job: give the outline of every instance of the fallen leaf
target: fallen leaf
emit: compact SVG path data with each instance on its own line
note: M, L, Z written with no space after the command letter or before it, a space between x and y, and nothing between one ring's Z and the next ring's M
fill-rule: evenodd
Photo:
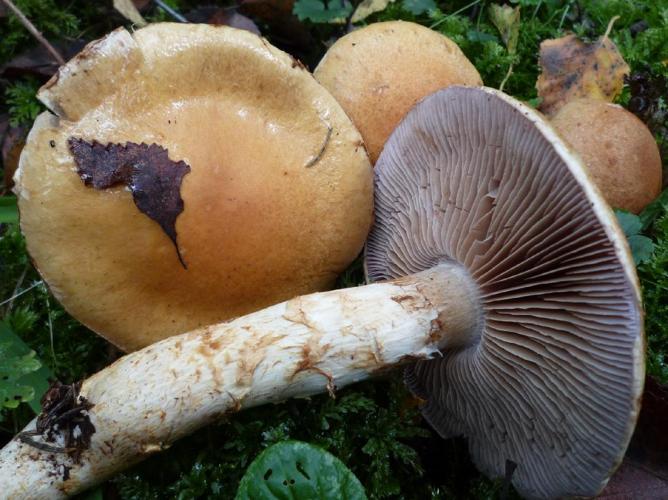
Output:
M389 4L394 2L396 0L363 0L356 8L352 16L351 21L352 23L356 23L361 21L373 14L385 10Z
M335 2L330 2L326 4L321 0L296 0L293 11L300 21L309 20L315 23L343 24L348 16L352 13L353 6L346 0L341 3Z
M542 101L538 109L549 116L555 115L558 109L571 100L581 98L593 98L611 102L618 96L622 89L625 75L629 73L630 69L615 45L608 37L607 33L594 43L587 43L579 39L573 34L557 39L546 40L541 43L539 61L542 72L535 84Z
M208 18L206 22L213 25L223 25L248 31L260 35L262 35L257 25L249 18L241 14L234 10L219 8Z
M490 7L490 18L492 22L500 32L503 41L507 48L509 54L515 54L518 42L520 23L520 6L513 8L507 5L501 6L493 3Z
M402 7L409 12L417 16L428 12L437 8L436 4L434 0L403 0Z
M13 186L13 176L18 166L19 158L25 143L28 131L26 127L13 127L9 126L1 139L1 147L3 170L3 185L5 190L9 191Z
M29 50L21 53L8 62L0 68L0 76L7 78L14 78L26 76L36 76L42 80L48 80L55 72L59 66L44 46L39 45ZM83 40L74 40L72 41L50 41L54 48L67 60L81 51L87 42Z
M147 23L141 15L138 10L135 4L132 0L114 0L113 3L114 8L124 17L131 22L136 25L141 27L147 25Z
M190 172L190 166L183 161L174 161L169 158L167 150L156 144L137 144L129 142L125 144L110 144L104 145L94 141L90 143L80 138L71 137L68 142L77 166L78 173L85 185L100 190L119 185L125 185L130 188L135 204L140 211L159 224L174 245L181 264L186 268L177 243L176 220L185 207L180 194L181 184L184 176Z

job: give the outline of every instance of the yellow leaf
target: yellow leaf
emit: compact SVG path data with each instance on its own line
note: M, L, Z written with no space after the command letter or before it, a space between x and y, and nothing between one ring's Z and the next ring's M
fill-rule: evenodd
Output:
M614 43L608 38L607 33L594 43L585 43L572 34L558 39L546 40L541 43L539 62L542 72L537 81L536 85L541 102L538 109L549 116L553 115L569 101L580 98L592 98L612 102L622 90L624 78L631 70L622 57Z
M365 19L372 14L378 12L383 11L389 4L394 2L396 0L363 0L356 8L351 20L352 23L356 23L361 21Z
M113 3L114 8L124 17L130 21L134 24L141 27L146 25L147 23L141 15L132 0L114 0Z
M516 50L519 35L520 19L520 6L513 8L507 5L501 6L493 3L490 7L490 18L492 22L498 29L509 53L514 54Z

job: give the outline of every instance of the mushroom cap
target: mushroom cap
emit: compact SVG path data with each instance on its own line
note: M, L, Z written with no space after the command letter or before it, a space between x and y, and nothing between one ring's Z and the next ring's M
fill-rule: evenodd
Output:
M254 34L234 28L164 23L151 25L131 34L121 28L87 47L40 90L39 97L53 113L40 114L31 132L16 178L21 224L31 257L56 297L73 316L124 350L133 350L178 333L231 318L298 295L328 288L361 250L372 221L373 173L359 134L336 100L295 60ZM182 178L180 193L184 210L176 217L174 241L156 220L139 210L130 183L97 190L84 184L70 138L90 142L89 154L146 154L147 145L158 144L174 164L183 161L190 170ZM139 174L154 158L126 160Z
M660 194L662 183L662 164L658 147L651 133L641 120L621 106L594 99L578 99L568 103L560 109L551 122L558 132L582 159L595 183L611 206L638 213Z
M424 270L443 260L453 260L465 266L479 290L482 320L469 345L444 352L442 358L418 362L405 373L409 388L424 400L423 415L442 436L467 435L472 458L485 475L503 477L507 459L518 465L511 479L519 494L533 499L597 494L622 458L638 416L644 373L644 338L639 289L628 247L611 211L592 184L580 162L538 113L496 90L452 87L427 97L410 112L389 139L375 169L376 219L367 243L366 263L369 280L389 279Z
M393 21L372 24L347 34L331 46L315 70L314 77L331 92L351 118L361 133L371 160L375 163L388 137L403 117L419 100L437 90L454 84L480 86L482 81L478 72L456 44L448 38L430 29L414 23L401 21Z

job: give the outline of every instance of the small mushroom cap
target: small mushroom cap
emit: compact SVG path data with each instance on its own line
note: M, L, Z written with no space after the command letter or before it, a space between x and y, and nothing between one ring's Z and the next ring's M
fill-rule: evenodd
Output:
M552 125L582 159L595 183L611 206L638 213L660 193L662 184L662 165L658 147L649 129L634 115L621 106L594 99L581 99L570 102L562 107L552 120Z
M232 28L203 25L154 24L131 34L121 29L92 44L66 65L38 94L54 114L46 112L37 119L21 159L17 188L22 227L32 259L53 292L73 316L123 349L134 350L168 336L238 316L291 297L331 287L339 273L359 254L372 221L372 170L357 130L333 97L301 65L254 34ZM184 161L190 168L179 186L184 208L175 220L176 241L172 242L160 225L139 210L128 187L121 185L99 190L83 184L69 142L72 137L104 144L156 144L165 149L173 162ZM187 268L180 265L176 245Z
M425 418L444 436L466 435L473 460L483 472L492 477L504 476L507 459L518 465L511 479L519 494L529 498L550 498L597 494L623 456L637 418L644 376L644 340L640 297L634 267L624 238L611 211L589 179L581 163L537 112L493 89L451 87L427 97L410 112L389 139L375 168L376 218L367 245L366 263L369 280L394 278L426 269L445 259L464 265L478 288L481 308L480 331L474 332L468 346L444 352L442 358L419 362L407 370L406 379L413 392L427 401L422 408Z
M327 52L314 72L315 78L333 94L361 132L372 163L376 161L391 132L414 104L424 97L439 89L455 84L476 86L483 85L479 73L454 42L439 33L415 23L400 21L374 23L354 31L339 39Z

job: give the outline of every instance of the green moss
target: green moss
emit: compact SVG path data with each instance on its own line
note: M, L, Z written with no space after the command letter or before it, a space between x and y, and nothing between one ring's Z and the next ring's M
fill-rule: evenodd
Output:
M366 383L339 392L336 401L324 396L246 411L219 425L213 425L175 444L173 448L113 480L122 498L231 498L249 462L268 445L289 437L319 444L341 458L361 479L371 498L498 498L504 482L484 479L470 463L464 441L441 441L422 422L398 378ZM476 66L487 86L498 87L512 63L513 71L504 90L518 98L535 102L539 43L571 31L593 40L602 35L611 17L620 15L610 35L633 70L649 69L652 75L668 75L668 10L660 2L623 0L600 1L513 0L509 3L522 7L517 53L510 55L489 19L490 1L436 1L436 8L422 9L431 2L397 2L369 18L368 22L398 19L419 22L452 38ZM80 379L106 365L113 356L106 343L68 316L44 286L28 260L23 239L14 225L0 229L0 298L4 299L37 283L29 292L0 307L0 312L58 377L67 382ZM646 313L648 344L648 372L666 384L668 377L668 216L664 208L645 233L657 243L651 260L639 267ZM15 0L49 40L72 38L95 39L125 21L104 2L40 0ZM29 122L39 108L31 96L39 82L35 80L20 80L1 90L14 122ZM36 43L12 15L0 23L0 65ZM16 410L0 413L1 434L6 440L32 415L25 404ZM342 33L342 26L308 24L316 42L313 48L314 58L323 53L328 40ZM362 262L360 258L339 280L339 287L363 283ZM153 6L144 16L150 20L172 20ZM171 1L183 14L198 1ZM647 26L637 33L640 20ZM628 92L620 100L628 102Z
M652 259L639 267L639 274L641 281L643 293L643 299L646 312L646 320L645 324L648 348L647 357L647 370L649 374L655 377L664 384L668 383L668 210L655 223L652 231L656 239L656 243Z
M8 107L10 124L14 126L24 125L29 126L43 108L35 97L35 95L41 83L35 78L29 77L10 84L5 91L6 103Z

